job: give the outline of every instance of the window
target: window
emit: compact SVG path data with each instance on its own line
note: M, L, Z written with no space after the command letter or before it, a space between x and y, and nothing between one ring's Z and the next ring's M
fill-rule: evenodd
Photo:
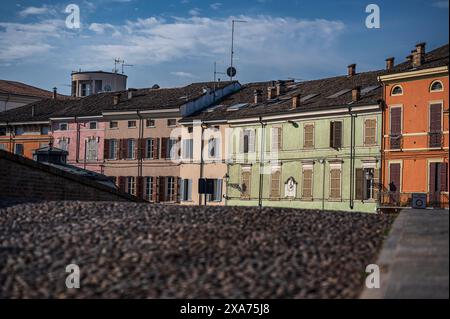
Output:
M255 151L255 130L251 129L247 129L241 132L241 143L240 147L241 153L247 154L250 153L254 153Z
M193 139L186 139L184 140L183 141L183 158L186 159L192 159L193 157Z
M401 149L402 141L401 135L402 133L402 108L400 107L391 107L390 112L390 148L393 149Z
M167 125L168 127L172 127L177 125L177 120L175 119L168 119L167 121Z
M86 160L89 161L97 161L98 147L97 139L95 138L91 138L87 141L87 145Z
M272 168L271 178L270 185L270 198L273 199L279 199L280 197L280 185L281 173L280 169L276 169Z
M151 127L151 128L155 127L155 120L151 119L147 119L146 122L146 127Z
M245 168L247 169L243 169L241 177L241 198L244 199L250 199L251 193L251 169L249 168Z
M0 144L0 150L6 150L6 145L4 144Z
M109 126L110 129L114 129L118 128L118 122L116 121L110 121Z
M281 127L273 127L272 130L272 151L277 151L281 150L282 146L282 131Z
M429 175L428 179L429 185L429 189L430 203L433 205L438 205L441 200L441 192L448 192L448 163L430 163L429 168Z
M128 139L127 144L127 159L135 159L135 151L136 141L133 139Z
M175 201L175 178L173 177L167 177L167 183L166 194L166 198L170 201Z
M68 139L64 138L62 138L59 140L58 147L61 149L67 151L68 149Z
M340 121L334 121L330 122L330 147L336 149L338 149L342 147L342 122Z
M50 127L46 125L45 125L41 127L41 135L48 135L50 131Z
M355 198L358 200L367 200L376 199L376 195L375 193L376 189L376 185L378 178L376 175L378 174L378 171L373 168L363 168L359 169L356 169L356 185L355 190L356 194Z
M117 159L117 140L113 139L111 140L109 140L109 151L108 158L111 159Z
M0 127L0 136L6 136L7 132L6 127Z
M24 145L22 144L15 144L15 153L16 155L20 155L23 156L24 154Z
M443 142L442 123L442 106L440 103L430 104L429 117L429 134L428 132L429 138L429 147L432 148L441 147Z
M81 96L87 96L91 95L91 85L88 83L82 83L81 86Z
M192 201L192 180L190 179L182 179L180 183L181 184L180 187L181 201Z
M66 123L60 123L59 126L59 130L63 131L67 131L68 129L68 124Z
M128 121L128 128L136 128L136 121L132 120L134 121Z
M95 80L95 92L97 93L102 91L102 80Z
M308 200L312 200L313 198L313 169L311 168L304 168L303 171L303 178L302 182L303 186L302 191L302 198Z
M375 145L376 143L376 127L377 123L376 119L366 119L364 122L364 145L366 146Z
M208 141L208 157L211 159L213 159L217 157L218 153L217 147L218 143L218 139L214 138L210 138Z
M314 148L314 125L312 124L306 124L304 127L304 148Z
M213 194L208 194L207 197L207 201L210 202L221 202L222 200L222 179L213 179Z
M391 92L391 95L394 96L403 95L403 90L401 86L399 85L395 85L397 86L394 86Z
M145 194L144 199L148 201L152 201L153 197L153 193L154 189L153 188L154 178L152 177L146 177L145 180Z
M175 139L170 138L168 139L167 152L167 158L171 159L175 159L176 157L176 148L177 140Z
M437 80L438 81L433 81L430 87L430 91L433 92L441 92L443 91L443 87L442 82Z
M149 159L153 159L154 157L154 139L150 139L152 138L148 139L147 138L146 143L145 158Z
M341 169L330 168L330 199L341 199Z
M89 129L93 130L97 129L97 122L89 122Z
M126 191L128 194L135 195L136 193L136 186L135 177L131 176L129 177L127 177L127 186Z

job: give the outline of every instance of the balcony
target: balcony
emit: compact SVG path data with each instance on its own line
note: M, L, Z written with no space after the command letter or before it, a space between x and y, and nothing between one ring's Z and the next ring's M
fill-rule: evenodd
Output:
M428 147L431 148L442 148L444 143L443 138L444 137L442 133L443 132L429 132L428 135Z
M403 146L403 136L401 135L391 135L390 138L390 149L393 150L401 150Z
M380 193L380 208L403 208L412 207L412 201L413 193L393 192L385 191ZM449 208L449 194L446 192L438 192L436 193L427 193L427 207L442 208Z

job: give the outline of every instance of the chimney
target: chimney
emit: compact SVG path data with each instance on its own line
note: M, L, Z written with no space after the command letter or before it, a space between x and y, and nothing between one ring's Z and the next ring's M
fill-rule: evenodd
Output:
M115 94L113 97L113 103L114 105L118 105L120 101L120 94Z
M53 89L53 99L56 100L57 98L57 89L55 86Z
M133 98L134 92L138 91L137 90L132 88L129 88L128 91L128 100L131 100Z
M355 75L356 73L356 64L350 64L352 65L348 65L348 76L350 77Z
M406 58L408 62L412 63L413 59L413 55L411 54L406 57Z
M276 88L272 86L270 86L267 88L268 94L268 100L270 100L276 97Z
M353 89L352 90L352 101L355 102L359 101L361 96L361 88L362 87L358 86Z
M394 57L390 57L386 59L386 70L390 71L391 70L393 69L394 65L395 58Z
M416 49L413 52L413 66L416 67L420 66L423 64L425 57L425 49L426 43L423 42L416 45Z
M297 95L292 96L292 109L295 109L299 107L300 106L301 94L299 93L295 94Z
M276 82L276 96L279 96L285 92L285 82L280 80Z
M262 102L262 90L258 89L257 89L255 90L254 91L254 104L257 104Z
M35 107L34 103L31 107L31 116L34 117L35 115Z

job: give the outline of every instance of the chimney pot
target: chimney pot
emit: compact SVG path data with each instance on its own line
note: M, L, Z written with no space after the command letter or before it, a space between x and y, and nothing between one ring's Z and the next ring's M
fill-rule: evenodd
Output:
M128 100L131 100L133 97L135 91L137 91L136 89L130 88L128 90Z
M356 64L352 64L348 65L348 76L354 76L356 73Z
M299 107L300 106L301 94L299 93L295 95L292 98L292 109L295 109Z
M358 86L353 89L352 90L352 101L355 102L359 101L361 96L361 88L362 87Z
M267 88L268 94L268 100L270 100L276 97L276 88L272 86L271 86Z
M118 105L120 101L120 94L117 94L113 96L113 103L114 105Z
M386 59L386 70L392 70L394 66L395 59L394 57L390 57Z
M254 89L254 104L257 104L262 102L262 91L260 89L256 89L255 91Z
M426 44L424 42L416 45L416 49L412 51L413 59L412 57L413 67L417 67L422 65L424 63L425 57L425 48Z
M55 86L53 89L53 99L57 100L55 99L57 99L57 89Z
M285 82L280 80L276 82L276 96L279 96L285 92Z

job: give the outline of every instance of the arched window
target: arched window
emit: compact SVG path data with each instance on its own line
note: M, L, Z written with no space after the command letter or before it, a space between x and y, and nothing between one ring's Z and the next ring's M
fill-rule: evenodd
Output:
M430 87L430 92L439 92L443 91L443 86L441 81L437 80L435 81L433 81Z
M395 85L397 86L394 86L391 92L391 94L392 96L403 95L403 90L401 86L399 85Z

